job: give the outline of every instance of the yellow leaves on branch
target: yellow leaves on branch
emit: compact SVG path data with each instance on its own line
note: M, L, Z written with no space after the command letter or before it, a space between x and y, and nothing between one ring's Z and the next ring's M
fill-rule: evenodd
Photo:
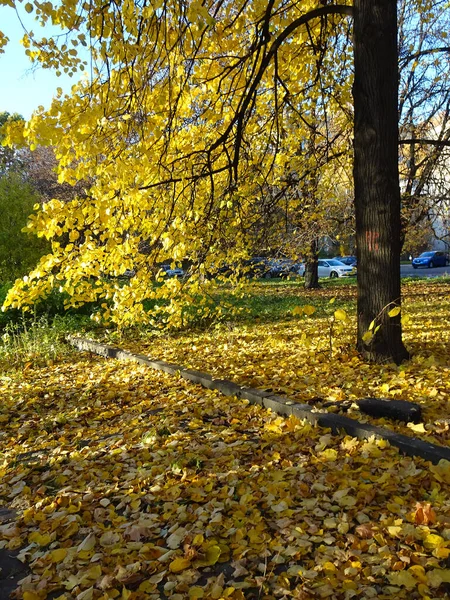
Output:
M391 318L393 318L399 315L401 311L401 307L399 306L395 306L395 307L389 310L388 312L388 316Z
M379 331L382 326L381 319L383 315L387 312L388 318L394 318L398 316L401 312L401 306L395 306L387 310L391 304L390 304L382 310L376 318L372 320L367 331L362 335L362 341L369 345L372 341L377 332ZM406 324L407 320L402 318L402 323Z
M44 207L31 220L29 231L51 239L54 259L41 262L25 284L18 282L8 298L6 306L27 307L60 285L69 296L68 306L101 300L98 317L123 325L152 319L177 327L194 318L189 297L199 299L195 318L210 317L214 307L208 301L214 294L211 272L248 258L248 232L253 230L266 196L285 185L290 176L309 170L308 159L294 149L311 135L309 127L299 116L304 107L316 103L317 90L304 97L316 69L315 40L340 28L338 23L314 19L279 46L276 63L263 68L259 25L266 17L267 3L258 1L234 3L162 0L143 5L131 2L105 3L98 0L79 4L66 0L59 2L25 2L21 9L32 12L42 24L60 25L63 35L40 39L30 32L22 41L28 56L59 73L75 74L89 62L93 65L91 81L81 80L66 97L59 88L50 110L38 110L21 134L30 148L51 144L56 150L59 183L83 183L84 190L76 204ZM290 22L318 6L311 0L292 5L276 0L270 13L268 49ZM334 89L326 104L343 136L338 136L339 152L348 142L349 122L340 99L349 95L350 82ZM166 284L154 290L156 265L175 262L193 265L191 277L180 286ZM337 211L336 195L329 184L336 170L324 168L318 192L329 207ZM237 136L236 110L246 106L243 137L245 149L233 163ZM280 82L289 87L290 106L278 103L278 113L274 108ZM114 284L111 280L127 271L137 271L131 285ZM282 199L290 213L299 209L297 194L290 193ZM249 105L250 73L259 77L254 100ZM278 241L286 228L278 221L269 234ZM323 221L328 213L317 206L309 213ZM146 301L156 309L151 319L141 305ZM8 143L18 143L19 133L9 132ZM335 60L345 60L340 49Z

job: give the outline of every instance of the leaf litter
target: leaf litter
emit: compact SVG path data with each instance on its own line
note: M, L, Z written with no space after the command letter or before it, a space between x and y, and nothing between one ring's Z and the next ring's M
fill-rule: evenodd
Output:
M268 390L287 396L300 403L306 403L335 412L447 447L450 442L450 301L448 284L416 283L412 286L404 285L403 328L406 345L413 355L412 360L402 365L365 363L355 350L356 318L354 313L355 287L347 286L310 291L295 287L254 285L253 294L265 294L270 298L291 295L304 303L301 307L296 307L284 318L264 321L264 315L250 322L227 321L207 331L162 334L151 339L120 340L120 346L129 350L176 363L188 368L200 369L216 377L230 379L237 383ZM386 418L370 417L359 410L356 400L371 397L412 401L422 407L423 423L398 423ZM330 347L330 329L332 325L332 338Z
M76 355L46 367L28 367L26 373L1 376L2 412L0 497L3 505L15 510L18 516L0 525L1 547L16 551L32 570L22 581L15 597L27 600L155 599L230 598L448 598L450 577L450 465L444 461L436 465L401 455L382 440L359 441L345 435L336 436L292 417L286 420L266 410L137 365L108 361L87 355Z

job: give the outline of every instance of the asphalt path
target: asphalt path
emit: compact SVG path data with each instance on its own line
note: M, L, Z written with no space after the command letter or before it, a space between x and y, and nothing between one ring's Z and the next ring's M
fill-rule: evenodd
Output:
M445 275L450 275L450 266L443 267L425 268L419 268L415 269L410 265L401 265L401 277L428 277L426 278L439 277Z

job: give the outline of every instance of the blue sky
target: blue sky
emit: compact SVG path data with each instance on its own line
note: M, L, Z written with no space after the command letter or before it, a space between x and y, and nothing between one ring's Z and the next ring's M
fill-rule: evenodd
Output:
M27 119L31 116L32 112L40 105L49 108L57 87L61 87L65 93L69 92L76 79L64 75L57 77L54 72L46 69L31 70L32 63L26 55L23 47L19 42L23 35L23 30L18 18L14 9L7 6L0 6L0 29L10 40L3 54L0 54L0 112L7 111L11 113L17 112ZM52 32L47 28L42 28L34 21L33 17L24 13L25 23L40 37L50 37Z

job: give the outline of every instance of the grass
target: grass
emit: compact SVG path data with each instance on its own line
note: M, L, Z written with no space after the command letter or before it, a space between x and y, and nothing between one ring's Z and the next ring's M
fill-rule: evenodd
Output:
M320 290L304 290L302 278L284 279L254 280L246 294L239 297L234 296L226 288L213 299L221 306L226 307L220 321L200 322L186 330L172 334L169 339L183 339L190 340L190 336L208 335L219 330L232 331L239 337L239 327L256 327L271 324L289 328L291 323L296 328L299 318L293 314L294 308L312 304L315 309L314 321L320 322L331 317L337 308L343 309L353 318L356 310L356 281L352 278L320 279ZM64 354L68 350L63 340L68 333L81 332L101 339L126 340L167 339L167 334L144 327L135 327L120 331L99 326L89 318L90 305L76 310L64 311L62 295L55 293L40 304L32 315L25 316L18 311L0 312L0 365L14 364L20 369L31 360L51 361L60 353ZM414 296L414 289L420 289L420 296L426 297L428 289L431 294L437 286L450 286L450 277L435 278L411 278L402 280L404 294ZM0 303L5 296L10 284L4 284L0 289ZM322 344L320 351L324 351L326 344Z

